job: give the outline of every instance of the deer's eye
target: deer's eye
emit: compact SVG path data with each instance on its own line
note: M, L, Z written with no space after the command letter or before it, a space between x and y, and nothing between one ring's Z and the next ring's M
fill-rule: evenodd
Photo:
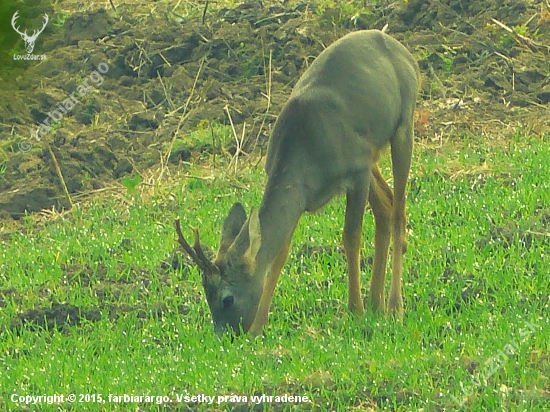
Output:
M226 297L223 300L223 308L226 309L232 306L234 302L234 297L231 295Z

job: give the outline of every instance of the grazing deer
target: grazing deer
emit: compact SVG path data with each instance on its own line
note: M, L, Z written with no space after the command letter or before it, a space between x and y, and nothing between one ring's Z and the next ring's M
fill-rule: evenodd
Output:
M194 247L190 246L182 235L179 221L175 221L179 242L203 272L202 281L211 312L216 333L221 334L229 325L237 335L242 331L258 335L268 320L268 312L277 281L288 255L291 239L301 215L321 208L338 192L345 191L347 201L343 239L347 260L349 280L348 308L353 314L362 315L364 311L360 277L360 256L363 217L367 199L371 205L375 220L375 253L370 291L370 304L373 310L385 311L384 285L390 240L393 236L392 271L389 311L399 316L403 314L402 281L402 261L407 247L406 234L405 195L413 147L413 115L420 78L418 66L413 57L400 42L378 30L364 30L346 35L322 52L301 77L277 120L269 144L265 168L268 178L260 209L252 211L248 219L242 205L237 203L232 207L223 225L220 244L215 261L209 260L202 251L196 229ZM395 196L382 176L378 164L380 153L388 144L391 148Z

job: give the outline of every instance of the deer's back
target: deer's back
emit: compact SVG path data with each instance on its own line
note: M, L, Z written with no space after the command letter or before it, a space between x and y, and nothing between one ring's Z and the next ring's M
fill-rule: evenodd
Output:
M351 33L334 43L321 53L306 71L297 83L288 102L278 118L269 144L266 171L271 176L284 170L292 170L299 183L316 192L330 186L329 182L334 181L336 185L345 183L346 177L369 170L379 151L389 143L403 120L410 121L413 114L419 79L417 63L407 49L395 39L377 30L367 30ZM327 195L332 195L332 188Z
M387 141L402 117L409 115L416 99L419 77L418 65L408 50L394 38L377 30L366 30L351 33L337 41L320 54L296 84L290 98L300 100L307 105L309 100L314 107L317 103L315 99L324 98L328 100L324 114L344 119L347 124L353 124L356 130L375 142L382 147Z

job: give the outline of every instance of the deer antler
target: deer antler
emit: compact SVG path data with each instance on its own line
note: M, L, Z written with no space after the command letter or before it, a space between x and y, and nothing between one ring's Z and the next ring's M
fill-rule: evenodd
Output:
M12 22L11 20L12 26L16 32L22 36L27 36L26 31L26 29L24 33L23 33L20 31L18 27L16 27L16 21L18 17L18 11L16 11L12 18Z
M42 28L39 30L37 31L36 29L33 33L33 36L30 37L37 37L45 28L49 20L49 18L47 14L45 12L44 17L44 22Z
M176 231L178 235L178 242L187 253L199 267L207 276L217 271L217 269L213 262L205 255L200 244L199 237L199 233L197 228L193 228L194 238L195 239L193 247L191 247L184 237L181 230L180 218L175 220Z

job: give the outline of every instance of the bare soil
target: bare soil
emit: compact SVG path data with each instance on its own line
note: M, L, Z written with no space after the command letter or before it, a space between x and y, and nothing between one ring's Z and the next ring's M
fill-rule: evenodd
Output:
M185 18L165 5L141 3L119 5L116 11L101 8L78 11L77 4L63 3L65 10L49 10L50 16L65 15L64 25L53 19L37 42L34 53L47 55L46 61L18 61L2 74L0 97L0 218L17 220L28 212L71 207L62 187L72 196L112 186L115 180L160 166L165 155L174 169L200 152L234 151L235 147L220 147L213 131L212 142L185 143L186 134L196 129L233 122L239 136L246 123L245 151L264 146L273 124L299 76L324 47L351 30L389 26L389 32L406 45L419 60L423 76L422 96L418 105L417 140L459 139L471 134L494 140L509 138L516 133L540 135L550 132L550 82L549 77L550 13L545 1L497 0L482 2L411 0L407 2L382 2L362 8L343 7L319 8L315 3L261 4L257 1ZM35 133L49 116L87 81L90 88L47 134ZM43 12L37 9L34 23L40 24ZM13 47L24 54L23 42L19 40ZM174 134L183 144L171 147ZM514 30L511 34L493 19Z

